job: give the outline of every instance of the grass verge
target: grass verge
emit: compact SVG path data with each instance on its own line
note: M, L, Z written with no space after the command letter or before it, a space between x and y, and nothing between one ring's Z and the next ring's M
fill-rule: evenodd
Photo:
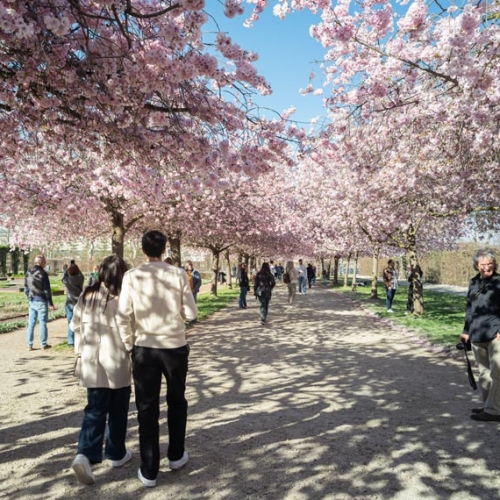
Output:
M388 318L396 325L401 326L416 333L430 342L445 347L454 348L463 329L465 316L466 300L464 296L449 293L426 291L424 286L424 312L423 316L405 315L408 289L404 286L397 289L393 303L393 313L387 313L385 303L385 289L379 286L377 291L378 299L370 299L371 292L370 287L358 287L356 292L352 292L350 288L344 287L335 287L336 291L344 293L361 303L362 306L372 311L379 317Z
M28 321L28 302L24 293L16 292L11 293L2 293L0 297L0 316L7 317L19 314L25 314L25 318L18 318L11 320L0 322L0 334L27 327ZM66 316L65 309L66 296L54 296L53 300L56 310L52 311L49 310L49 321L56 319L62 318Z

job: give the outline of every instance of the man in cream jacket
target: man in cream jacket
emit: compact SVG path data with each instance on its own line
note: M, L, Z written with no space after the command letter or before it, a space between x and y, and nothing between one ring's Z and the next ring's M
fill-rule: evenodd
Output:
M145 487L155 487L159 468L160 457L159 442L159 408L162 374L167 380L167 392L169 444L167 453L170 469L178 469L184 466L189 458L184 446L187 418L187 402L185 398L185 389L189 350L185 334L185 322L197 319L197 309L185 270L162 262L162 256L165 252L167 239L160 231L151 231L144 234L142 241L142 249L147 258L148 262L125 273L118 305L118 325L122 340L132 356L132 363L136 403L138 415L141 462L137 475Z

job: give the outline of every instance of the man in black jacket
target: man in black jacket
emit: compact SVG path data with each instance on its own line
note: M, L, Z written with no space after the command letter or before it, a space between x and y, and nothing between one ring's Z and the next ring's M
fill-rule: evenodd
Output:
M481 388L484 403L483 407L472 410L471 419L478 421L500 421L500 275L496 273L497 266L496 255L488 249L477 250L473 258L474 268L479 272L470 282L468 291L465 324L459 341L466 343L470 340L472 348L479 370L479 384Z
M43 351L52 347L47 343L48 335L47 327L48 315L48 309L54 310L55 308L52 299L50 284L47 272L44 269L46 265L46 258L42 255L36 255L34 262L34 267L27 271L25 278L25 292L29 302L29 315L27 333L27 343L29 351L33 350L34 332L35 326L38 318L40 325L40 342Z

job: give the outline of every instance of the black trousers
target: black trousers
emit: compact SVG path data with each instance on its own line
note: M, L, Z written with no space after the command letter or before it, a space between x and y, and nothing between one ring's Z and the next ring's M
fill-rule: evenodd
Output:
M160 397L162 374L165 378L167 386L166 400L168 408L167 414L168 420L169 444L167 452L168 459L172 461L177 460L183 457L187 418L187 410L188 406L185 396L186 379L188 368L189 345L174 349L160 349L135 346L132 355L136 403L138 414L140 450L141 456L141 472L146 479L156 479L159 469L160 456L159 443L159 429Z

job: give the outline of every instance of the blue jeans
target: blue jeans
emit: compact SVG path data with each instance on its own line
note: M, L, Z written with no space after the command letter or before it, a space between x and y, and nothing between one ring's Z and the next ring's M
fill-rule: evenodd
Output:
M84 416L78 442L77 453L85 455L92 463L102 463L103 446L106 424L106 419L108 415L108 425L105 449L105 457L111 460L120 460L125 456L126 450L125 444L131 387L127 386L119 389L101 388L87 388L87 399L88 403L84 411Z
M42 347L47 345L48 333L47 327L48 313L48 303L45 301L29 301L29 317L26 338L28 346L32 346L34 341L34 330L38 318L40 327L40 342Z
M271 296L267 296L263 295L262 296L258 296L258 298L260 305L260 311L259 309L260 317L261 321L266 322L268 313L269 303L271 299Z
M239 307L244 308L248 307L247 306L246 297L248 289L246 286L242 286L244 287L240 287L239 306Z
M66 304L65 307L68 323L67 338L67 342L69 346L73 346L74 344L74 332L71 330L70 325L73 315L74 304Z
M299 294L301 293L306 294L307 292L307 286L306 279L305 277L301 275L298 279L298 288Z
M169 440L167 456L170 461L180 460L183 456L187 421L187 412L188 404L185 398L185 390L188 367L189 345L178 348L170 349L160 349L138 346L134 347L132 357L136 404L138 415L141 462L140 470L144 478L153 480L157 477L159 470L160 456L159 433L160 398L162 375L166 378L167 391L166 398L168 408L167 413Z
M392 304L396 290L397 289L392 288L390 289L386 287L386 304L387 310L393 309L392 308Z

